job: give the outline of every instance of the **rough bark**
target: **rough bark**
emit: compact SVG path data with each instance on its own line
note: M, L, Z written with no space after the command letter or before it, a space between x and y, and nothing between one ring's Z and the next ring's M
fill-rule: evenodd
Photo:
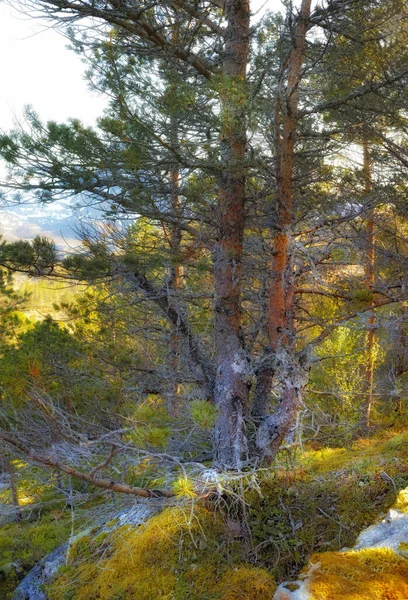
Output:
M256 444L261 460L271 459L277 452L295 424L301 402L302 391L309 379L311 364L308 349L297 353L293 349L281 347L276 354L276 365L274 375L274 382L279 393L279 405L273 414L262 419L258 428L256 438Z
M181 339L181 335L178 324L171 323L169 355L169 364L170 370L168 404L169 414L174 417L177 415L180 401L181 386L177 379L177 373L180 367ZM183 267L180 263L182 235L182 230L176 225L171 226L170 245L170 260L171 264L170 268L169 289L171 297L170 304L176 296L182 285L183 276L184 272ZM175 168L170 175L170 181L172 189L170 201L173 214L180 214L180 199L179 195L180 179L179 171Z
M219 416L215 432L216 461L220 466L239 469L246 459L247 449L246 445L245 416L248 410L248 383L249 367L241 336L241 312L240 307L244 221L246 128L245 113L246 72L248 56L249 32L249 0L227 0L225 6L227 25L225 32L225 46L221 89L222 114L221 147L222 170L219 181L218 202L218 237L214 252L215 309L215 348L217 369L214 392L215 400L219 408Z
M180 196L180 170L176 164L170 172L170 203L171 211L176 217L176 222L170 225L170 251L169 302L172 306L177 300L177 295L182 285L184 271L181 261L182 230L178 224L182 219ZM182 339L178 323L171 323L169 351L169 376L168 405L169 414L173 417L177 416L180 402L181 386L177 379L177 374L180 368L181 343ZM172 147L178 151L179 147L178 122L173 113L170 117L170 140ZM178 80L177 69L173 68L169 74L170 97L177 96L177 84ZM172 42L176 46L179 42L179 30L177 22L173 23Z
M375 360L375 324L376 320L374 310L369 315L366 328L365 357L364 382L363 385L363 400L361 410L361 426L363 430L367 430L370 426L373 401L373 391ZM365 258L364 267L365 271L364 275L366 289L371 292L375 287L375 230L374 209L370 208L367 220L365 239ZM371 168L371 160L368 140L363 140L363 170L365 191L368 197L372 193L373 187ZM375 303L373 297L369 303L374 309Z
M294 212L294 193L293 174L296 136L298 125L299 86L302 75L302 66L310 15L311 0L303 0L293 36L293 46L282 69L275 107L275 154L277 189L275 227L276 231L272 249L272 260L269 299L269 329L270 351L275 357L275 368L268 367L259 373L253 408L258 413L253 417L264 418L258 430L257 445L263 454L274 454L289 431L296 418L302 388L305 384L305 374L309 369L302 366L302 355L297 355L294 350L293 300L295 289L292 262L292 227ZM267 417L268 402L265 396L273 381L277 383L280 394L279 404L274 415Z
M406 371L405 366L405 358L407 343L407 336L403 322L400 322L397 327L393 363L393 374L396 382ZM394 411L397 416L402 415L403 401L401 393L397 393L393 399Z

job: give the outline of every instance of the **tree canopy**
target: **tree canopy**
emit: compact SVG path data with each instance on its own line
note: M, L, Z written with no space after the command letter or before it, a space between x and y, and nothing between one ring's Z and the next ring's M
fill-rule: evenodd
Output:
M93 129L72 118L68 123L43 122L31 107L26 112L26 127L0 135L0 153L10 170L2 185L4 199L49 203L67 196L80 205L97 205L105 216L82 233L82 249L64 258L46 238L1 244L0 263L5 269L69 280L89 281L93 290L78 307L63 307L77 325L71 325L75 356L83 355L84 377L72 375L79 359L60 359L70 386L84 386L83 406L72 409L72 401L62 404L60 386L26 389L27 412L40 411L48 442L80 446L91 421L102 458L90 471L71 464L69 457L49 456L33 435L33 419L5 411L0 436L11 447L35 461L105 487L147 496L149 492L124 482L111 484L96 473L128 452L154 452L147 436L126 437L129 404L133 409L132 428L148 394L163 422L150 425L169 462L212 460L215 468L240 471L268 464L299 425L306 397L317 398L319 382L329 376L322 364L334 352L349 353L367 343L364 385L357 393L367 399L354 406L353 427L369 427L377 352L374 332L382 321L400 324L406 300L407 94L406 4L399 0L326 1L311 7L310 0L303 0L298 8L288 3L285 15L270 13L254 20L248 0L186 2L179 0L165 2L26 0L23 10L41 13L68 35L74 50L86 60L90 85L109 97L109 107ZM104 407L100 418L90 421L88 405ZM197 417L207 422L195 439ZM311 376L315 392L306 392Z

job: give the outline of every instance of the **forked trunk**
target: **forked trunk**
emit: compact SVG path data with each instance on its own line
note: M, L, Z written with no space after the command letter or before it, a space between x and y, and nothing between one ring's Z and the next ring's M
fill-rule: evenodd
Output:
M296 422L301 399L302 391L308 382L310 370L310 359L307 349L301 352L297 352L293 349L286 349L282 347L276 355L276 364L274 374L274 383L279 394L279 403L276 411L272 415L264 417L261 421L257 431L256 444L261 459L268 461L278 452L283 442Z
M273 245L269 302L269 328L270 352L273 364L258 374L258 381L253 408L254 417L263 418L258 430L257 445L262 454L271 456L276 452L295 421L299 406L302 389L306 382L309 367L302 364L304 357L295 353L294 317L293 313L294 279L292 260L292 230L294 211L294 187L293 183L294 153L298 123L299 86L302 75L302 66L310 13L311 0L303 0L293 38L293 47L282 70L275 108L275 152L277 187L275 228L276 232ZM267 416L267 401L264 395L271 390L265 389L273 383L277 385L280 395L278 407L272 416ZM265 415L260 414L264 409Z

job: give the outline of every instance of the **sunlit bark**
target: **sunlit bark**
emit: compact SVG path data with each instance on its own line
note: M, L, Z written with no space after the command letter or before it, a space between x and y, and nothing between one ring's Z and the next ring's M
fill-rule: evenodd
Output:
M294 344L293 301L295 288L292 261L292 229L294 214L294 187L293 178L295 147L298 123L299 87L302 76L302 66L310 17L311 0L303 0L293 38L293 45L287 60L282 69L275 107L275 153L277 186L276 213L274 227L276 231L273 244L269 304L269 351L273 359L273 366L269 365L259 373L254 403L254 418L266 417L258 429L257 443L262 452L273 455L280 446L295 420L299 406L300 394L305 382L305 376L308 370L296 354ZM267 417L267 393L273 381L280 391L280 401L274 415Z
M375 361L375 340L376 342L375 328L376 318L373 310L369 315L367 322L366 332L365 355L365 362L362 409L362 428L365 429L369 428L371 423L371 414L373 403L373 392ZM375 286L375 231L374 208L370 208L367 219L365 239L365 249L364 276L366 289L371 292ZM363 146L363 166L364 184L366 195L369 196L372 192L373 188L370 151L368 141L364 139ZM376 306L373 297L370 301L372 307Z

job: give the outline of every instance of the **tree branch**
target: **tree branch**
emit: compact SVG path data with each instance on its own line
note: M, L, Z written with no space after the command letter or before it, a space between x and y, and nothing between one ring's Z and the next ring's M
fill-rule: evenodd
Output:
M59 11L71 11L80 18L85 18L94 17L116 26L137 36L148 41L160 49L190 65L200 74L207 79L211 79L214 71L212 66L192 52L183 48L175 46L170 42L161 34L150 24L141 18L140 13L125 7L120 0L115 0L110 3L114 9L118 9L123 16L122 18L116 14L112 9L106 8L101 9L96 7L92 4L87 4L79 1L73 2L62 0L43 0L42 5L55 7Z
M166 490L152 490L131 486L127 484L117 483L104 479L95 477L94 473L105 465L103 463L88 474L68 465L60 463L57 459L50 456L44 456L36 452L22 441L8 433L0 431L0 439L18 450L31 460L41 465L54 468L73 477L79 479L99 488L125 494L146 498L157 498L161 497L170 498L176 496L173 492Z

